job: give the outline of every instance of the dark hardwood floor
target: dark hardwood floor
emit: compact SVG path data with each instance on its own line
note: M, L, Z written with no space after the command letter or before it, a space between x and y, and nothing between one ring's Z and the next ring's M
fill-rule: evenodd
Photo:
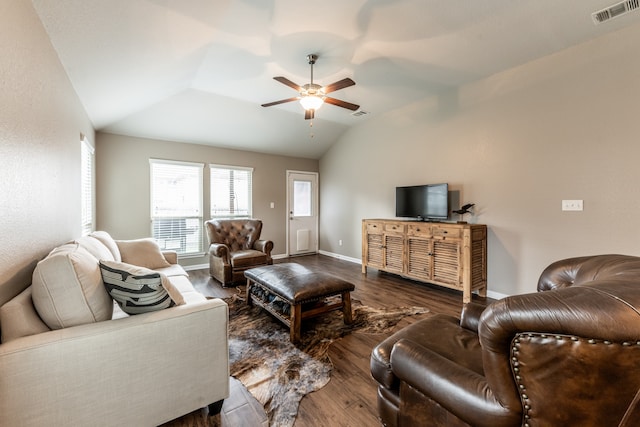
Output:
M354 333L339 340L332 344L329 354L334 366L330 382L322 389L306 396L302 399L295 425L307 427L372 426L380 425L377 417L376 400L376 382L372 379L369 369L369 356L373 347L390 334L372 334ZM367 275L363 275L359 264L320 255L311 255L278 260L274 262L294 262L339 276L351 282L356 286L351 298L373 307L421 306L429 308L430 312L447 314L459 317L462 307L462 293L432 285L411 281L391 274L370 270ZM165 426L178 427L212 426L235 427L267 426L268 422L260 404L246 391L240 382L231 377L231 397L225 400L221 414L215 417L207 417L200 410L171 422ZM225 298L244 290L244 286L233 288L224 288L216 281L210 278L207 270L189 271L191 280L197 290L206 296ZM418 320L424 316L410 316L401 321L396 330ZM488 303L492 300L473 294L473 302Z

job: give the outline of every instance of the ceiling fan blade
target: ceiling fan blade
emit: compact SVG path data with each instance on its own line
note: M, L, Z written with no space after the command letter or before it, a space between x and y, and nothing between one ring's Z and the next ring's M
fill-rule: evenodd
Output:
M313 109L308 109L310 110L305 110L305 120L314 119L314 114L315 110Z
M290 87L299 92L302 91L302 87L301 87L295 83L285 77L279 76L278 77L274 77L274 81L275 80Z
M324 102L354 111L358 110L360 106L358 105L337 99L329 97L325 97Z
M293 97L291 98L285 99L268 103L264 104L262 104L262 107L268 107L284 103L295 101L300 99L300 97Z
M356 84L353 80L349 78L346 78L329 85L324 87L324 93L328 93L342 89Z

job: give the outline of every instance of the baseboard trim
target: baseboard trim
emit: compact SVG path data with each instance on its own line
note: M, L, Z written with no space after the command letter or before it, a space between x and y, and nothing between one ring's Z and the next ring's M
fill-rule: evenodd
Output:
M198 270L203 269L207 269L209 268L209 264L199 264L195 265L183 266L184 270L187 271Z
M352 262L361 265L362 263L361 259L357 258L347 257L343 255L325 251L321 250L318 252L323 255L346 261Z
M490 298L498 300L508 297L510 295L488 290L487 292L487 296Z

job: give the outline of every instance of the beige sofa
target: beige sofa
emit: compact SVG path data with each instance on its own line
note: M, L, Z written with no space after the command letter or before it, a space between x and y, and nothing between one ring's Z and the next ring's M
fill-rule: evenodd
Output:
M228 307L221 299L208 300L194 289L174 252L161 252L151 240L115 241L105 232L97 232L54 249L34 270L32 284L26 284L23 290L0 289L0 426L156 426L208 405L210 413L218 411L229 392L228 343ZM113 300L103 284L99 260L116 265L124 263L150 268L160 273L164 284L171 288L171 306L142 314L128 315Z

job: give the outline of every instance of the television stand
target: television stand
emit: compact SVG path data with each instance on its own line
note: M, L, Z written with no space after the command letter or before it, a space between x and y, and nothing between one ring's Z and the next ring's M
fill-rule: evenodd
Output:
M366 275L368 267L395 274L411 279L462 291L464 303L471 302L471 292L477 291L480 296L486 297L487 289L487 225L410 221L383 219L363 219L362 224L362 273Z

